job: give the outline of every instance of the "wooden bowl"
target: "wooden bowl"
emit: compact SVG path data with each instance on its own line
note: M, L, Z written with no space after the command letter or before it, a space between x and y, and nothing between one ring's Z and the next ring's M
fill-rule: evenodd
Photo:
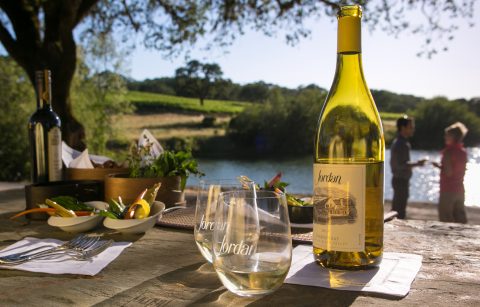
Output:
M105 179L105 200L116 199L120 196L125 204L133 202L141 192L157 183L161 183L159 191L157 195L156 200L164 203L167 208L170 207L184 204L184 193L181 189L181 177L179 176L148 178L128 178L128 174L110 174Z

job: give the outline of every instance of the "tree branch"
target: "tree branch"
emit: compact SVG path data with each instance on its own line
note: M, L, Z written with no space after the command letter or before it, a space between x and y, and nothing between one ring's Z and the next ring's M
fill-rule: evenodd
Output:
M85 16L87 16L90 11L93 7L95 5L100 1L99 0L83 0L80 5L78 9L76 17L74 23L73 28L74 28L82 21Z
M122 4L124 8L125 12L126 16L127 14L128 19L130 22L136 33L139 29L140 27L140 24L135 21L131 13L127 3L126 4L126 0L122 0Z
M34 48L41 44L41 40L39 30L40 27L38 19L38 6L34 6L33 4L28 4L23 1L18 1L0 0L0 8L4 10L10 21L13 27L14 33L15 31L16 41L23 47Z
M0 25L0 41L3 45L6 50L11 56L15 58L15 54L16 56L18 51L17 49L16 42L13 38L10 33L1 22Z

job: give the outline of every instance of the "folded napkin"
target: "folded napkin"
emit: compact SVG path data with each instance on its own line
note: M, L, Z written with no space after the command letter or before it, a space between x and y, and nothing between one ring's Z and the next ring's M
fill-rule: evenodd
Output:
M88 149L85 149L78 157L72 160L68 166L69 168L86 169L93 169L94 167L91 161L88 153Z
M293 250L292 265L285 281L286 283L313 286L341 290L360 291L384 294L397 297L403 297L407 295L410 290L411 285L422 264L422 256L413 254L395 253L384 253L382 262L379 268L357 271L350 271L332 270L326 269L315 263L312 253L312 246L300 245Z
M65 165L66 166L71 168L76 167L70 164L76 159L78 159L81 154L85 154L85 152L86 151L82 152L75 150L67 145L63 140L62 143L62 160ZM98 164L102 164L106 162L107 161L111 160L111 158L103 156L88 154L88 151L87 153L88 159ZM92 167L88 166L87 168L93 168L93 164Z
M74 274L94 276L121 254L123 250L131 245L131 242L115 242L101 253L85 261L80 261L72 259L68 256L63 256L50 260L42 260L38 259L14 266L5 266L0 265L0 269L14 269L35 272L54 274ZM0 256L4 256L29 250L37 247L44 246L55 247L63 244L65 242L54 239L40 239L27 237L22 240L15 243L0 251Z

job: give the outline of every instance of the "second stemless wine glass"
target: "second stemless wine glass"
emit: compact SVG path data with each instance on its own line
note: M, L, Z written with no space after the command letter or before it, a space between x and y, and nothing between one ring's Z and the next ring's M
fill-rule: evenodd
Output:
M196 208L195 217L194 238L198 248L202 255L208 262L212 263L212 238L215 225L214 219L215 217L215 208L217 204L219 195L222 192L230 191L238 189L242 189L242 185L238 180L223 179L218 180L201 180L197 193Z
M226 288L237 295L246 296L264 295L273 292L282 285L291 265L292 245L286 198L284 194L268 191L261 191L250 190L246 191L236 191L221 193L217 204L215 219L216 226L214 232L213 239L214 267L220 279Z

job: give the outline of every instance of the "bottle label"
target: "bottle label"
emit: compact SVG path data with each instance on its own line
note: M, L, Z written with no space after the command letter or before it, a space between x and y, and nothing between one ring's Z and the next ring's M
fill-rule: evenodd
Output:
M62 162L61 155L62 151L61 144L61 131L59 127L53 127L48 133L48 159L49 181L61 181Z
M44 128L41 123L36 123L34 130L34 143L35 157L34 164L35 172L37 177L35 180L39 182L43 181L47 181L47 173L45 156L46 150L45 152L44 133Z
M313 198L314 212L313 246L319 248L330 251L353 252L362 252L365 248L365 200L366 178L366 165L336 164L325 164L315 163L313 180L314 192Z

